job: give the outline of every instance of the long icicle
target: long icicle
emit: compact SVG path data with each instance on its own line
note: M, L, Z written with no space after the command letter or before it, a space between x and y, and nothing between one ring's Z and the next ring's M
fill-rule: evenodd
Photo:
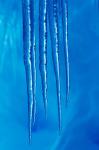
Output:
M31 58L32 66L32 82L33 94L33 98L34 106L33 109L34 107L33 112L33 127L35 123L36 111L36 40L35 33L36 35L35 31L36 33L35 28L35 18L34 7L35 3L34 5L34 0L31 0L31 6L30 4L31 10L30 16L31 20L31 44L32 42L31 48L31 52L32 60Z
M28 122L29 126L29 142L31 142L32 126L32 122L34 125L35 121L35 104L36 106L35 101L36 103L35 99L34 94L35 96L35 87L34 83L36 82L35 79L35 74L33 77L33 72L35 72L35 55L34 57L35 53L34 34L34 24L32 19L35 19L31 17L33 17L33 9L32 11L33 7L33 0L23 0L22 6L23 12L23 41L24 57L24 62L26 74L27 89L28 97L28 116L29 118ZM33 60L32 58L33 55ZM31 67L34 66L33 68Z
M42 89L43 99L44 105L45 115L47 119L47 0L40 0L39 3L39 58L40 62L39 66L41 75L42 85Z
M49 18L49 22L51 38L52 51L53 61L55 74L56 80L57 95L58 111L58 117L59 129L60 132L61 128L61 102L60 87L60 74L59 59L59 38L58 23L57 8L57 0L49 0L49 13L48 11L49 15L48 14Z
M64 44L65 56L66 70L66 95L67 99L66 97L66 103L68 103L68 99L70 87L69 78L70 74L69 76L69 59L68 44L68 0L62 0L62 13L63 27L63 34Z

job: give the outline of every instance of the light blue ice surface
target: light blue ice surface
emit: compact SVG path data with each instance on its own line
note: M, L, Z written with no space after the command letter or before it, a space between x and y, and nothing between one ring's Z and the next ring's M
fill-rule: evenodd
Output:
M22 37L22 6L21 1L15 0L0 0L0 150L65 150L99 150L99 4L98 0L70 0L68 5L69 9L69 48L70 70L70 94L68 106L66 109L65 104L65 100L66 96L65 91L65 74L64 57L62 52L60 53L61 61L61 76L62 110L62 122L63 130L59 139L58 134L57 102L55 82L55 79L51 54L50 37L48 37L48 103L48 118L45 122L44 114L42 93L41 90L41 80L39 70L39 57L38 44L37 46L37 63L36 61L37 69L37 92L36 96L37 104L37 113L35 129L33 130L32 137L31 145L29 145L28 140L28 127L27 125L28 119L26 82L25 77L25 72L23 60ZM38 1L36 1L36 7L38 10ZM38 32L36 39L38 43ZM38 18L38 12L37 15L37 20ZM38 23L37 28L38 30Z

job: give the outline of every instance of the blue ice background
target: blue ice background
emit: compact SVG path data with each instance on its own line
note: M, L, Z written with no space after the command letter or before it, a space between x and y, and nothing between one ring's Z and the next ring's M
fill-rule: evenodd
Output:
M57 111L55 79L52 64L51 50L50 43L50 38L49 36L48 51L48 107L48 119L49 120L45 121L44 114L42 99L41 88L41 81L39 71L39 61L38 49L37 52L37 97L37 116L35 128L32 135L32 141L31 145L28 144L27 113L27 99L26 88L25 73L23 61L22 38L22 16L21 1L13 0L0 0L0 150L47 150L54 149L55 146L59 150L99 150L99 65L99 4L98 0L69 0L69 44L70 66L70 94L69 101L67 110L65 107L65 75L64 58L63 51L61 51L61 84L63 116L63 131L59 139L58 136L58 132ZM38 1L36 1L36 8L38 8ZM36 40L38 43L38 32L37 34ZM38 20L38 12L36 16ZM38 30L38 23L37 28Z

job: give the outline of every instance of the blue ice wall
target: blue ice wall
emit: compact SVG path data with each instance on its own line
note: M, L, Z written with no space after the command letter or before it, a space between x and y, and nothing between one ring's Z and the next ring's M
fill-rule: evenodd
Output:
M72 0L68 1L69 15L69 48L70 70L70 95L67 109L65 106L65 96L66 98L65 89L65 74L64 57L62 51L60 54L61 62L61 76L62 110L62 122L63 130L59 138L58 134L57 103L55 80L52 59L50 38L48 35L48 118L46 122L45 119L43 105L43 100L42 93L41 80L39 70L39 57L38 44L36 54L37 56L36 66L37 64L37 92L36 96L37 102L37 111L36 124L32 134L32 138L31 145L29 145L28 140L28 127L27 125L28 119L26 82L25 77L25 72L23 60L22 37L22 5L21 1L13 0L0 0L0 150L56 150L98 150L99 148L99 91L99 25L99 4L98 0ZM35 0L36 8L38 12L38 1ZM39 34L37 33L36 41L38 42ZM39 15L37 12L37 20ZM37 24L37 30L38 32L38 22Z

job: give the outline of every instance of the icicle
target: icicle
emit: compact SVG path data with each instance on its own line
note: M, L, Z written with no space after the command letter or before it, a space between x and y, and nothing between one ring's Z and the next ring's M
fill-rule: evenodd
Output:
M33 95L34 108L33 111L33 127L35 123L36 109L36 45L35 32L36 32L35 29L35 21L34 6L34 0L31 0L31 6L30 4L31 11L30 15L31 21L31 52L32 60L31 58L32 66L32 81Z
M63 34L64 44L65 56L66 70L66 89L67 93L66 91L66 98L67 96L66 100L66 104L68 100L70 85L69 80L69 61L68 46L68 0L62 0L62 13L63 27Z
M39 58L40 62L39 66L41 75L42 85L42 90L44 105L45 115L47 118L47 0L40 0L39 5Z
M61 97L60 92L60 74L59 59L59 37L58 33L59 35L58 27L58 23L57 8L57 0L49 0L49 13L48 11L49 15L48 14L49 18L49 22L50 30L51 38L52 50L53 62L55 74L56 80L57 96L58 110L58 114L59 126L59 130L61 130L61 100L60 95Z
M36 106L35 101L36 103L35 98L35 90L36 76L35 71L36 73L35 66L35 45L34 41L35 43L34 34L34 24L33 9L34 11L33 7L34 3L33 5L33 0L23 0L22 6L23 10L23 41L24 57L24 62L26 74L27 89L28 97L28 112L29 122L28 120L29 126L29 142L31 142L32 126L32 122L34 125L35 121L35 108ZM33 60L32 58L33 56Z

